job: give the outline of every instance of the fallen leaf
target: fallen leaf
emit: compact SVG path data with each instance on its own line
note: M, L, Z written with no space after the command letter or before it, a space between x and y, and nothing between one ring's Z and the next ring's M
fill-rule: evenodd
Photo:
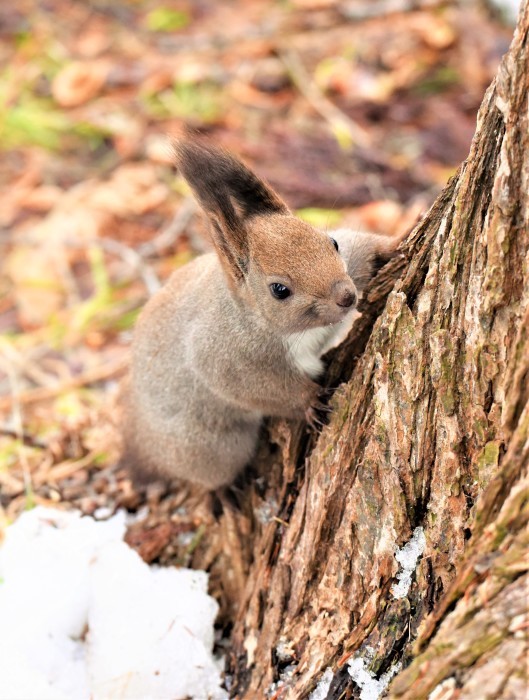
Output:
M20 200L20 206L40 212L46 212L52 209L57 204L64 193L61 188L51 185L44 185L31 190L24 196Z
M101 184L94 191L90 201L95 207L119 216L126 216L130 214L143 214L156 208L166 200L169 191L167 186L158 180L156 170L153 165L148 163L140 164L125 164L117 169L109 181Z
M152 162L163 164L172 164L174 159L169 139L164 135L156 134L152 134L147 137L145 144L145 151L147 156Z
M370 230L378 233L393 234L402 215L402 207L397 203L390 200L381 200L369 203L359 208L356 213L366 230Z
M13 285L13 296L17 307L18 315L21 325L27 327L35 327L44 325L52 315L58 311L64 304L65 290L64 286L57 274L57 251L53 250L48 246L45 250L18 246L5 260L5 271Z
M72 62L59 72L52 83L52 94L56 102L63 107L75 107L85 103L99 94L103 87L108 73L108 66L103 61Z

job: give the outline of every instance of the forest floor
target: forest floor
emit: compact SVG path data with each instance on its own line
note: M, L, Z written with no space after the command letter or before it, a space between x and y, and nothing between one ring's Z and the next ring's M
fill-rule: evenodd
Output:
M187 564L208 526L199 508L184 508L186 489L169 495L156 486L138 493L117 461L119 447L114 425L116 389L125 370L134 319L150 294L178 267L208 246L204 220L173 169L166 139L188 124L241 156L279 191L298 214L320 227L352 226L391 234L411 228L467 155L477 110L513 32L478 3L413 3L430 9L407 11L407 2L394 3L401 11L377 13L377 3L321 0L200 2L22 0L0 6L0 286L0 528L36 504L75 508L102 520L122 506L141 515L129 529L128 540L147 562Z

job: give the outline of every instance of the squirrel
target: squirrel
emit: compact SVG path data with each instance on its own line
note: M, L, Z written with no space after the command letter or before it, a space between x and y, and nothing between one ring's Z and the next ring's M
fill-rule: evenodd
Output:
M327 234L296 217L274 190L235 157L214 146L189 138L175 143L176 164L209 219L214 252L201 255L175 271L164 286L148 301L137 322L132 345L131 367L122 391L123 462L140 478L150 475L168 480L184 479L212 490L229 485L250 461L255 451L261 424L265 417L312 418L321 388L317 381L324 371L323 355L345 339L356 316L358 298L379 267L392 256L401 239L343 229Z

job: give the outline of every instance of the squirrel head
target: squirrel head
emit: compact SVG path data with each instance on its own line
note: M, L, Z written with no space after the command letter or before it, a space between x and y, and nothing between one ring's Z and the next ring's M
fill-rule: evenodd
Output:
M341 322L355 306L358 295L334 240L328 235L295 217L279 196L240 161L220 149L192 140L182 140L175 144L177 167L190 186L209 219L213 243L223 268L231 292L278 331L287 334Z

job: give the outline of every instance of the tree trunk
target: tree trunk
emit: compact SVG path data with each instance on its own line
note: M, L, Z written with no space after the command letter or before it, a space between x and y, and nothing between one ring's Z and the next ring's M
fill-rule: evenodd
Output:
M525 1L513 43L485 97L470 155L410 238L401 256L387 265L368 290L362 316L348 340L332 357L328 382L337 388L330 402L329 424L318 434L307 435L303 426L275 422L269 426L270 438L281 448L274 453L263 446L257 469L267 475L244 493L241 515L225 509L212 576L228 602L239 601L232 634L231 669L233 698L297 700L308 697L326 668L329 690L320 687L319 698L342 698L369 697L367 686L379 678L379 691L395 672L389 696L398 698L439 698L524 698L528 584L529 452L529 191L528 56L529 8ZM426 546L417 566L408 550L409 591L395 552L412 538L420 553L423 531Z

